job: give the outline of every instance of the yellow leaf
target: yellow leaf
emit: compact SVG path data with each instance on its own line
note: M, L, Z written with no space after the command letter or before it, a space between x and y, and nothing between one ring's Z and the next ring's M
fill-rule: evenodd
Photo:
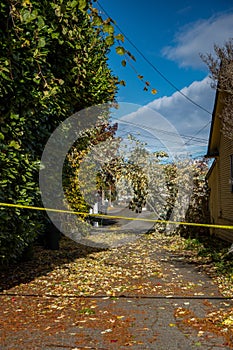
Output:
M172 327L176 327L176 324L170 323L169 326Z
M124 47L120 46L116 47L116 50L117 54L122 55L126 54L125 53L125 51Z
M126 84L124 80L120 80L122 81L119 81L119 84L123 86L126 86Z
M225 320L221 323L225 325L232 326L233 324L233 316L228 317L230 318L225 319Z
M24 7L28 5L32 5L31 4L30 0L24 0L22 4Z
M124 38L123 34L117 34L115 37L116 39L121 41L124 42Z
M157 92L157 90L156 89L152 89L151 92L152 94L156 94Z

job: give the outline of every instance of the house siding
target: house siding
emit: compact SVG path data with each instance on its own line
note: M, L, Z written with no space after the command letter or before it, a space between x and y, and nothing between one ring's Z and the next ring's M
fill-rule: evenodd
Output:
M221 134L219 148L219 157L216 158L216 162L214 167L209 177L208 181L210 189L210 211L211 219L212 223L223 225L233 225L233 194L231 190L231 170L230 163L231 165L230 157L233 153L233 144L232 140L228 139ZM211 232L215 234L228 241L233 242L233 230L225 229L212 229Z
M220 213L220 209L219 202L220 204L219 193L220 195L219 188L219 163L217 159L216 161L210 175L208 179L208 184L210 189L209 204L209 209L210 213L211 223L214 224L216 223ZM215 233L215 229L211 229L211 233Z

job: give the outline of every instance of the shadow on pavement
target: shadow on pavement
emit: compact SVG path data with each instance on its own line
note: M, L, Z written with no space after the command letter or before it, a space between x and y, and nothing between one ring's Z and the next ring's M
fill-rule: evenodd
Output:
M22 283L28 283L38 277L46 274L53 270L57 266L63 265L73 261L76 259L83 258L93 253L102 251L107 249L103 249L81 245L65 236L62 236L59 250L52 250L46 249L39 245L35 245L32 258L29 260L10 264L9 266L0 268L0 292L9 289Z

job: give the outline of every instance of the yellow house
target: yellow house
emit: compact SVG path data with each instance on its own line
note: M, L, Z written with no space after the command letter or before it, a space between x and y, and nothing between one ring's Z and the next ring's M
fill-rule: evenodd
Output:
M215 99L215 103L212 117L212 121L208 146L207 157L215 159L207 175L207 178L210 191L209 206L210 211L211 223L216 224L233 226L233 140L222 133L221 128L221 122L222 124L221 116L224 106L223 97L223 93L217 91ZM225 229L218 229L211 229L211 233L215 234L228 241L233 243L233 230Z

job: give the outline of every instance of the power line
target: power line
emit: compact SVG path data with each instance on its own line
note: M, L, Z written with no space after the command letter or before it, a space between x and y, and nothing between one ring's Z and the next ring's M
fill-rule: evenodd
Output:
M146 139L144 146L149 147L147 148L152 148L156 147L160 149L168 150L168 147L164 146L163 144L168 141L171 142L171 138L167 138L164 136L167 135L167 137L172 136L180 136L184 138L189 140L185 142L181 145L180 142L173 140L172 142L174 145L174 149L176 149L176 145L182 146L182 150L189 142L194 141L188 146L196 146L196 143L199 143L199 147L204 146L206 147L207 140L203 138L192 136L185 135L176 133L171 131L168 131L161 129L151 127L150 129L145 125L132 122L124 120L119 119L121 118L114 117L110 117L113 119L123 123L123 124L135 126L141 129L142 129L143 133L139 132L139 135L137 132L133 131L129 131L123 130L119 132L119 137L125 137L129 135L133 135L134 137L138 137L138 138L140 142L140 138L145 139ZM147 134L150 133L150 130L154 130L160 132L165 135L161 136L156 136L152 134L150 135L145 135L145 130ZM156 143L152 145L150 142L151 141L147 142L147 140L156 140ZM200 130L195 134L195 135L199 134ZM201 128L204 129L208 124ZM200 158L200 155L195 158ZM194 159L193 155L191 159ZM179 151L177 150L177 152L181 152ZM144 140L141 141L144 142Z
M130 131L131 132L124 131L122 132L120 132L120 136L126 136L130 134L136 137L141 137L146 139L161 140L166 141L170 141L170 139L162 137L158 137L153 135L148 135L144 133L138 133ZM195 143L206 144L207 141L203 139L200 138L199 140L198 138L193 140L193 146L194 144ZM183 138L189 138L191 139L193 137L187 136L183 136ZM174 143L178 143L179 142L173 141ZM189 139L188 141L185 142L189 142Z
M200 130L197 131L199 132L197 132L191 137L189 141L188 141L183 145L186 145L195 138L197 138L195 136L197 135L207 127L211 122L210 120L208 123L203 126Z
M153 130L163 134L165 134L169 136L173 136L173 135L182 137L183 138L189 139L186 143L190 142L192 140L198 142L206 142L207 140L203 138L197 137L195 136L197 135L209 124L211 123L209 121L206 125L196 132L196 134L192 136L177 133L170 131L168 131L161 129L153 127L148 128L148 126L141 124L124 120L114 117L110 117L114 120L116 120L123 123L124 124L135 126L143 130L144 129L148 132L153 131Z
M186 95L172 82L149 60L144 54L132 41L122 30L117 23L115 23L115 27L118 29L121 34L123 34L126 39L138 53L152 68L157 74L158 74L171 86L180 94L190 102L207 113L211 115L213 114L210 112L205 108L196 102ZM100 1L97 1L98 5L106 15L107 17L111 18L111 17L108 13L99 2Z
M169 139L163 137L159 138L157 138L154 136L148 136L138 135L130 132L131 135L138 138L139 141L143 143L141 144L147 148L152 149L167 150L168 152L168 147L163 145L170 141ZM169 149L173 149L171 150L176 151L179 153L183 150L185 153L190 151L189 149L185 149L185 144L181 145L180 144L179 142L173 140L173 144L172 148L170 145ZM205 147L206 149L206 142L196 141L196 143L193 143L188 146L192 147ZM129 133L120 133L119 137L125 137L129 136ZM199 152L202 152L201 148Z
M153 130L160 132L158 133L174 136L172 135L179 136L180 136L185 139L188 139L187 143L188 141L189 143L192 139L195 142L207 142L207 140L203 138L199 138L194 136L192 136L181 134L176 134L175 132L171 132L160 129L152 128L150 129ZM134 125L138 126L139 124L129 123L126 124ZM145 127L147 132L150 132L148 128L149 127ZM151 136L148 136L148 138L152 138ZM155 136L152 137L155 138L157 137ZM141 126L143 127L143 125L140 125ZM204 127L203 128L204 130Z

